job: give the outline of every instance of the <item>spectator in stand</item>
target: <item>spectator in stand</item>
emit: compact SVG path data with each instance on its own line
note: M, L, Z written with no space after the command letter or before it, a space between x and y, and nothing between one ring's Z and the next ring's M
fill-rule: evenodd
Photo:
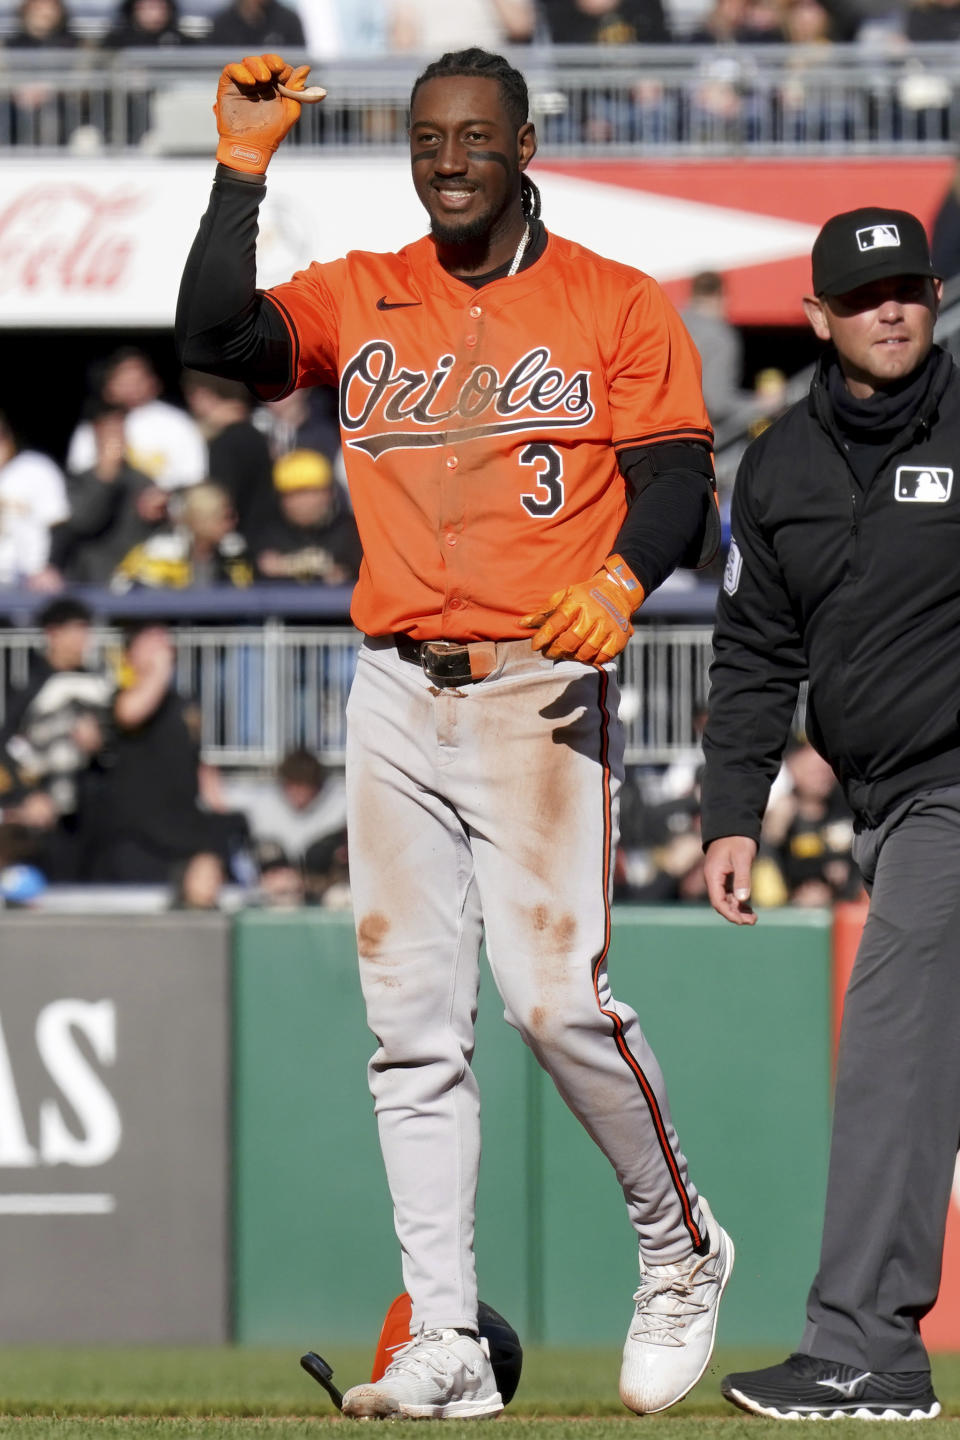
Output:
M302 23L296 11L276 0L234 0L215 15L207 44L235 48L242 54L256 53L264 49L272 50L304 47L306 42Z
M88 416L93 431L96 461L91 469L68 480L69 519L53 529L51 541L51 562L68 580L106 586L126 554L154 534L167 520L168 493L127 462L124 433L125 413L121 407L103 400L93 401Z
M533 0L458 0L458 4L450 4L448 0L387 0L387 19L390 52L411 52L415 53L455 51L472 45L497 52L503 45L529 42L533 37L535 18Z
M345 827L311 844L304 857L304 879L305 897L308 904L319 905L329 909L347 910L353 906L349 880L347 831Z
M741 43L752 45L767 43L784 43L786 38L783 7L780 0L747 0L744 18L744 24L739 37Z
M786 0L783 11L782 25L787 42L795 46L828 45L836 38L834 19L829 9L817 0Z
M830 10L819 0L783 0L781 15L783 38L792 47L785 66L785 74L776 92L777 110L774 132L778 138L799 143L822 138L830 134L854 134L858 123L855 110L844 95L825 91L816 81L811 85L808 71L823 64L823 50L837 38L838 24Z
M317 451L297 450L280 457L274 464L273 474L281 515L262 529L255 556L258 577L264 580L329 585L353 584L357 579L362 553L356 523L343 488L334 480L330 461Z
M61 579L49 564L52 528L68 518L69 510L65 480L60 468L44 453L23 447L9 419L0 413L0 586L23 584L32 589L53 590L60 588Z
M0 823L0 902L6 908L18 908L31 903L46 887L45 878L33 863L36 852L36 835L23 822L3 819Z
M292 450L303 449L318 451L334 462L340 454L339 400L336 387L318 386L295 390L280 400L262 405L256 413L255 422L266 434L271 454L275 459Z
M831 767L805 738L793 738L785 749L781 784L775 786L763 820L760 847L754 871L756 905L763 906L790 904L804 906L828 906L838 900L854 899L862 893L862 883L852 859L853 817Z
M130 465L146 474L161 488L167 491L199 483L206 478L206 446L197 424L179 407L161 399L162 387L159 377L147 353L134 347L123 347L112 354L105 362L95 389L104 400L123 409L125 416L126 457ZM66 468L74 475L90 471L96 463L96 442L93 427L87 420L77 427L70 441Z
M783 371L776 367L766 367L758 372L754 378L753 399L756 416L750 427L750 438L755 438L771 425L776 418L783 413L789 404L788 385L787 378Z
M7 694L0 743L0 795L4 821L16 821L28 827L34 836L34 860L49 880L72 880L79 872L82 839L77 818L88 769L107 741L114 686L112 678L101 668L91 668L87 662L91 639L91 611L81 602L65 597L52 600L38 616L44 633L44 650L32 656L27 686Z
M906 10L905 35L910 42L936 42L952 44L960 40L960 0L915 0Z
M69 687L63 684L63 676L97 677L98 683L103 676L88 669L87 660L91 642L92 611L83 602L69 597L57 597L46 604L36 619L44 634L43 650L30 655L28 680L24 687L10 687L5 697L2 733L5 738L14 733L27 734L31 728L31 714L51 714L54 696L58 699ZM81 692L87 696L88 688L81 685ZM95 692L90 691L91 704Z
M298 908L305 903L305 883L302 868L290 860L282 846L270 839L253 843L253 858L258 876L256 892L251 898L252 902L266 907L287 909Z
M709 9L702 14L697 25L692 29L687 37L689 43L693 45L703 45L714 44L726 45L739 42L746 20L746 0L714 0Z
M949 185L943 196L934 219L931 241L931 257L938 274L946 281L960 272L960 161L955 161L951 175Z
M21 0L16 15L17 28L3 41L4 49L63 49L74 48L78 42L70 27L70 17L63 0Z
M342 832L346 824L345 782L342 773L329 772L312 751L300 747L285 754L272 777L221 777L220 784L225 804L245 815L251 834L258 845L275 844L292 865L302 866L310 845Z
M175 650L167 627L150 621L128 630L113 710L116 731L111 764L103 773L96 794L88 799L85 829L87 840L87 879L102 883L168 884L174 887L179 903L207 907L228 875L232 857L246 844L246 827L241 816L203 807L208 796L212 807L220 802L214 779L200 759L200 715L195 703L179 695L174 686Z
M388 46L386 13L383 0L314 0L300 11L308 51L314 61L343 57L352 58L386 54Z
M0 114L8 130L3 139L14 143L62 145L68 138L69 119L64 97L55 86L24 77L25 83L18 83L13 90L8 109L5 104ZM61 0L23 0L17 11L17 29L3 41L3 48L10 50L67 50L77 46L77 39L71 30L67 10Z
M207 442L209 475L228 490L237 516L238 527L250 545L266 522L275 517L277 510L272 483L272 462L268 442L262 431L252 423L253 400L250 391L240 382L188 370L181 376L181 385L189 410Z
M173 527L156 534L130 551L119 564L110 583L114 592L123 593L135 587L179 589L225 585L242 588L251 584L254 577L247 555L246 542L236 529L236 517L229 494L223 486L208 481L190 489L177 499L177 521Z
M743 342L739 331L727 319L723 276L715 271L703 271L693 277L689 302L680 313L701 357L703 393L710 418L714 425L726 418L745 399L740 384L743 365Z
M551 39L556 44L602 45L647 44L667 43L670 37L661 0L542 0L542 7Z
M176 0L122 0L115 13L112 26L101 42L104 48L114 50L140 48L175 47L191 43L191 38L182 30Z
M621 834L614 867L614 900L632 903L706 902L699 820L699 778L701 766L691 755L689 762L680 763L657 776L645 775L636 768L628 769L621 795Z

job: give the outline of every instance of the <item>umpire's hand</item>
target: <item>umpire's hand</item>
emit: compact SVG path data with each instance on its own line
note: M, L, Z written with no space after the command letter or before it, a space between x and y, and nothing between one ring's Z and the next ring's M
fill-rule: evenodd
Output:
M707 847L704 871L709 901L715 910L725 919L737 925L754 925L757 917L750 905L752 864L757 852L757 843L751 838L742 835L717 838Z

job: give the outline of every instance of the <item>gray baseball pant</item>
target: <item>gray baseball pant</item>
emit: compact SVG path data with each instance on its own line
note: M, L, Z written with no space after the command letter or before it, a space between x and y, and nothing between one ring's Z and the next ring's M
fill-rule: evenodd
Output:
M801 1352L876 1371L916 1371L930 1364L919 1333L919 1322L934 1304L939 1286L945 1227L960 1136L960 785L913 796L879 825L856 836L853 853L871 893L870 909L846 996L839 1052L827 1194L820 1267L809 1295Z
M644 1257L665 1263L691 1254L691 1226L704 1233L696 1195L673 1127L662 1075L634 1012L610 995L606 972L611 864L616 841L616 800L623 773L616 675L571 662L546 661L522 641L499 643L497 669L480 683L440 691L387 640L370 640L362 647L348 705L347 784L351 882L367 1021L378 1042L369 1075L415 1329L475 1325L478 1304L474 1254L474 1208L480 1153L480 1098L472 1067L481 937L510 1024L515 1026L616 1171Z

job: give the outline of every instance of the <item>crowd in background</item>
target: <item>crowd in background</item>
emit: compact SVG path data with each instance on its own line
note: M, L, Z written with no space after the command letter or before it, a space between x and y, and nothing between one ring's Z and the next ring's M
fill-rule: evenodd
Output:
M335 473L340 457L334 392L327 390L299 392L284 400L259 407L243 385L190 371L180 377L184 406L161 397L161 382L147 354L133 347L118 350L97 368L88 405L71 438L64 470L48 455L20 444L15 418L0 415L0 585L56 593L72 582L102 586L121 594L135 588L180 589L197 586L249 587L252 583L351 586L359 572L360 546L347 492Z
M314 0L298 5L295 0L230 0L214 9L185 0L119 0L103 31L91 43L107 51L202 44L229 47L244 53L265 48L304 47L316 60L434 52L475 44L492 49L531 43L606 45L669 43L676 39L701 45L778 43L805 45L857 40L873 44L880 33L887 41L948 42L960 37L959 0L704 0L671 4L671 0L459 0L455 6L440 0ZM48 47L71 48L79 42L68 0L20 0L14 29L4 42L8 49Z
M215 908L227 890L242 903L287 908L310 904L343 909L351 905L343 775L305 748L290 750L271 774L220 771L202 759L199 707L175 683L175 650L168 626L151 619L126 625L115 653L91 661L91 613L82 601L58 596L42 611L43 646L33 657L28 683L8 694L0 742L0 902L28 905L50 885L164 886L173 905L193 909ZM853 822L832 772L803 737L791 743L767 813L754 884L755 905L826 905L860 895L860 879L850 857ZM700 755L693 753L683 764L629 769L621 798L621 838L615 865L614 897L618 902L706 904L699 822Z
M223 773L202 760L199 706L175 684L175 651L169 627L153 619L127 624L115 653L91 660L91 610L75 598L57 597L42 612L43 647L33 656L28 683L8 693L0 743L0 894L9 903L27 903L48 885L88 884L167 887L174 905L199 909L216 907L226 885L241 891L245 903L291 906L308 903L337 907L349 905L343 776L329 771L306 749L291 750L270 775Z
M851 857L853 818L832 770L802 734L791 739L767 811L753 877L752 903L757 909L790 905L811 907L858 899L863 892L861 879ZM666 767L636 767L629 769L621 795L621 836L614 873L614 899L624 902L707 904L700 822L700 782L703 757L698 755Z
M0 72L10 75L10 94L0 102L0 145L63 146L88 154L116 145L178 150L188 142L157 97L172 85L169 60L188 47L236 55L273 50L305 54L324 79L326 65L432 54L478 44L490 50L527 45L542 61L573 46L595 50L605 63L622 46L684 46L693 58L691 73L673 75L632 61L636 74L569 87L556 80L533 84L533 107L545 144L745 145L862 143L866 139L951 142L954 86L936 62L946 49L909 64L897 79L870 69L876 51L892 55L913 44L948 46L960 35L960 0L459 0L455 6L441 0L263 0L121 0L110 10L111 0L21 0L12 19L0 0ZM325 105L308 108L289 145L391 144L403 139L406 122L405 99L378 94L362 105L332 84ZM78 68L98 69L99 79L90 89L16 75L16 55L45 49L76 52ZM823 85L819 72L838 42L861 51L864 75ZM758 58L774 44L787 54L769 74ZM131 76L122 57L131 49L138 51L138 73ZM115 60L120 83L115 94L109 73ZM148 78L161 67L163 82Z

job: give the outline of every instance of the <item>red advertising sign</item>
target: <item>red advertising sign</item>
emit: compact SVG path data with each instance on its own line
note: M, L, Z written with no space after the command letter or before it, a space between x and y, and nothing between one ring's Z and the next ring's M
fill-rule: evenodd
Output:
M737 325L805 325L800 298L810 287L809 249L817 230L832 214L870 204L892 205L915 212L929 229L953 176L952 158L885 157L873 159L747 159L676 161L668 163L626 160L536 163L536 169L589 181L595 187L618 187L634 200L642 196L691 205L687 227L682 208L665 212L659 223L660 236L639 235L635 264L655 275L678 305L687 299L693 247L687 229L697 228L713 248L714 264L696 263L696 269L717 269L725 274L729 318ZM660 259L660 239L667 239L678 261L686 266L679 274ZM642 258L645 243L655 258L646 265ZM764 244L772 253L771 259L762 259ZM631 207L624 203L624 222ZM766 240L757 245L760 230Z

